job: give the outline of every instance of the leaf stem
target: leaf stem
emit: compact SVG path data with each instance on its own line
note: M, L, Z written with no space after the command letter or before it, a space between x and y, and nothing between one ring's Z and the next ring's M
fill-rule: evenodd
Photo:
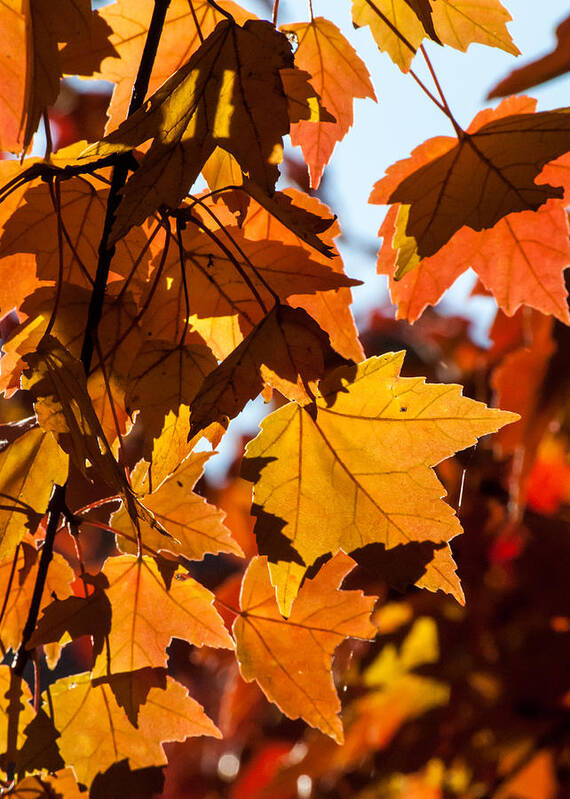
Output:
M274 27L277 27L278 14L279 8L279 0L274 0L272 15L272 23Z
M425 49L424 45L420 45L420 49L430 73L442 102L443 110L450 120L460 140L463 136L464 132L455 118L450 108L434 69Z
M192 0L188 0L191 14L196 28L197 34L201 44L204 42L204 37L202 33L201 29L193 4Z

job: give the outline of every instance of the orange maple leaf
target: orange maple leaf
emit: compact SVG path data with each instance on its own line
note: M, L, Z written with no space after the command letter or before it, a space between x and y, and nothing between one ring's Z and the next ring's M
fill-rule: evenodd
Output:
M476 231L466 226L462 227L431 257L420 257L415 239L402 232L407 220L408 206L397 206L390 209L379 232L384 239L378 259L378 273L389 275L391 296L398 308L397 315L413 323L428 304L435 304L454 280L468 268L472 267L506 313L512 315L523 302L564 321L570 321L562 272L570 263L570 245L568 239L568 222L563 200L548 200L538 211L521 211L504 216L490 228ZM438 137L422 144L409 159L391 167L386 178L377 183L370 202L383 202L402 179L449 150L454 140L450 138ZM481 123L492 123L515 111L534 110L535 101L524 98L512 98L502 103L496 110L483 112L475 118L470 130L478 130ZM564 156L546 167L540 179L568 186L568 157Z
M353 123L353 98L376 98L366 66L349 43L333 23L322 17L317 17L306 23L289 24L281 27L282 32L296 34L298 46L295 52L295 65L311 74L311 83L325 108L333 115L336 121L304 120L291 125L291 141L293 145L300 145L311 175L311 188L316 189L319 185L324 168L331 156L337 142L344 138Z
M332 656L337 646L347 637L372 638L376 631L369 618L376 598L364 596L360 591L339 591L342 580L354 565L354 561L341 552L325 564L314 578L306 581L297 596L288 619L283 619L277 605L265 558L257 557L252 560L243 579L240 601L242 612L235 620L233 628L241 674L248 682L255 679L266 695L290 718L300 718L334 738L340 744L343 740L342 724L339 717L340 703L331 675Z
M510 103L506 100L495 112L485 111L478 114L459 140L440 137L417 149L411 158L389 168L386 177L375 185L369 202L380 204L400 202L410 206L405 234L414 239L419 257L433 256L464 224L477 231L493 227L500 219L514 212L535 211L550 198L562 198L563 188L535 183L535 179L547 163L567 152L570 127L570 109L533 113L505 113L529 100L518 99ZM426 159L428 147L438 154ZM416 166L418 157L423 165Z

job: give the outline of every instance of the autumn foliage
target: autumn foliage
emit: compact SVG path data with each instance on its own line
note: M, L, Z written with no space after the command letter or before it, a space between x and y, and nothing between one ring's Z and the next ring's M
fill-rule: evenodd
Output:
M389 206L379 233L378 273L387 275L395 312L377 309L357 329L351 311L353 280L335 244L342 226L324 200L321 181L335 148L353 126L353 101L381 95L361 57L334 20L312 14L280 27L278 1L264 19L228 0L120 0L93 12L89 0L7 0L0 9L4 48L0 59L0 325L0 643L1 795L45 799L185 797L330 797L554 799L562 788L568 687L564 680L563 638L568 635L566 529L570 504L568 338L569 311L563 271L570 263L567 205L570 188L570 108L537 111L534 99L513 95L480 112L464 131L452 113L429 54L442 45L464 51L475 42L518 55L500 0L352 0L353 27L368 28L379 48L430 97L450 124L451 136L429 139L371 181L370 203ZM479 276L476 291L494 297L498 308L487 349L472 343L465 318L442 319L430 308L469 267ZM559 25L557 49L500 81L489 96L506 96L569 71L569 20ZM256 438L238 442L232 422L260 394L269 403ZM75 91L65 76L110 81L113 94L76 94L79 112L62 111L61 96ZM226 477L214 481L206 467L224 436L233 437L236 455ZM422 58L432 81L428 86L413 69Z

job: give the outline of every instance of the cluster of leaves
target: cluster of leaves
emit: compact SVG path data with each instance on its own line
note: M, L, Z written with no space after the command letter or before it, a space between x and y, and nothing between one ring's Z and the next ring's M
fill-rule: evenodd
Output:
M0 495L0 618L3 793L16 797L151 796L164 788L165 742L188 742L165 795L225 796L223 753L247 751L249 760L231 796L295 796L301 779L320 780L327 796L343 778L358 796L507 795L517 778L551 789L564 691L553 673L547 701L522 729L512 722L543 661L511 687L508 669L531 652L539 631L549 658L566 626L554 562L538 618L526 612L541 592L518 586L540 549L523 507L553 515L570 499L568 467L563 457L569 383L560 379L569 314L562 272L570 260L565 193L569 187L570 111L537 112L529 98L509 98L462 130L451 112L422 41L464 49L475 42L517 53L506 27L510 15L497 0L352 0L353 25L369 27L380 49L414 78L450 121L456 136L426 141L375 185L370 202L391 205L382 227L378 271L387 275L398 316L414 322L468 266L500 306L488 352L471 345L462 324L455 337L426 313L418 334L376 317L362 347L350 310L352 285L334 242L341 228L323 201L299 188L276 189L285 135L301 149L315 191L336 145L352 126L354 98L376 98L367 67L331 19L315 17L287 26L259 18L228 0L121 0L96 12L87 0L13 1L0 10L9 45L0 59L3 151L26 153L43 119L47 142L45 157L1 161L0 311L2 315ZM65 74L114 82L106 131L53 151L48 116ZM260 393L275 404L222 490L202 477L205 463L235 417ZM482 491L465 500L465 580L475 610L468 610L449 543L460 531L461 467L446 459L506 425L491 448L472 456L471 479ZM417 50L426 61L435 85L433 93L410 68ZM522 80L558 74L566 67L556 55ZM477 401L437 373L444 357ZM344 733L333 670L348 690ZM406 747L384 755L401 728L411 734ZM414 347L439 353L414 364ZM507 412L487 407L492 389ZM396 603L392 591L422 588ZM436 713L441 735L425 734ZM395 338L403 351L385 351ZM218 776L203 763L219 762Z

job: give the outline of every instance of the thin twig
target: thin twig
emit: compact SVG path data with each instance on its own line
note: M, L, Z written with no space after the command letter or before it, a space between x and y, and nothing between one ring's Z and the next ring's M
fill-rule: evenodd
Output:
M30 652L27 648L27 644L35 628L40 608L48 567L53 555L53 546L57 530L59 526L59 519L65 508L65 492L66 486L55 484L48 506L48 521L44 543L41 554L30 607L22 635L22 640L13 665L13 670L16 675L21 676L30 657Z
M272 15L272 24L276 27L277 27L277 23L279 7L279 0L274 0L273 10Z
M53 150L53 146L49 119L49 115L46 108L43 113L43 119L45 134L46 142L46 146L44 155L44 159L49 162Z
M99 251L97 271L89 307L81 358L86 374L89 373L94 347L94 340L102 313L105 293L111 262L115 252L115 244L109 245L109 240L115 218L120 202L120 192L126 182L130 162L121 155L114 168L107 203L107 211ZM132 94L127 117L132 116L142 105L147 92L151 73L170 0L155 0L153 13Z

